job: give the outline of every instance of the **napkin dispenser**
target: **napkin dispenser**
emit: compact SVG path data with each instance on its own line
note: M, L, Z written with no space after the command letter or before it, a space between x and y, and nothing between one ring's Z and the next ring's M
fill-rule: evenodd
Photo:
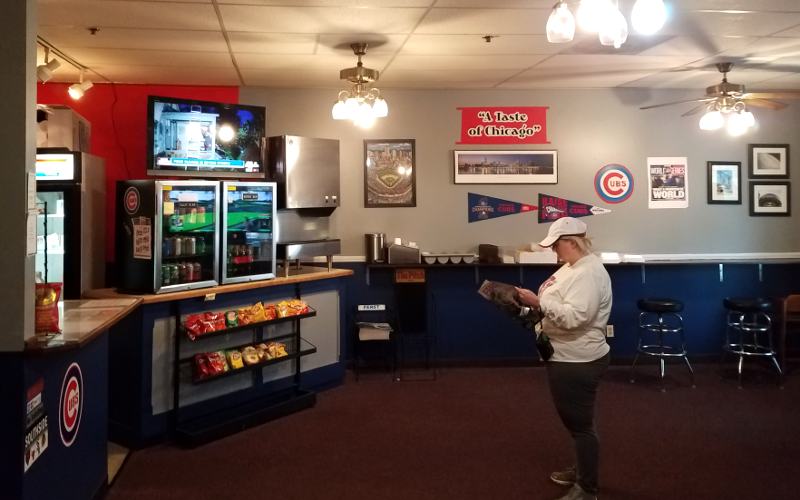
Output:
M419 248L395 244L390 244L387 249L387 258L389 264L406 264L410 263L417 264L421 263L421 253Z

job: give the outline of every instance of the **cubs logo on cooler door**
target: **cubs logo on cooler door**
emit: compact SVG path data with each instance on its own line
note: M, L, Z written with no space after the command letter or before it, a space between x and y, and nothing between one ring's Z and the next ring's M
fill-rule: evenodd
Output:
M140 197L138 189L134 187L129 187L124 194L124 203L126 211L129 215L133 215L138 211L140 203Z
M72 363L68 368L65 374L62 384L59 401L59 428L62 442L67 447L71 446L75 440L79 429L83 406L83 384L82 373L80 367L77 363Z
M633 191L633 177L630 171L624 166L617 164L609 164L601 168L597 173L595 177L595 189L599 197L608 203L620 203L628 199L631 195Z

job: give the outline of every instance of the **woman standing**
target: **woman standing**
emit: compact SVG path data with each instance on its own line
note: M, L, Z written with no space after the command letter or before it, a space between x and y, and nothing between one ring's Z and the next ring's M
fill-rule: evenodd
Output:
M576 218L564 217L550 225L547 237L538 244L543 247L552 247L563 265L539 287L538 294L526 289L518 289L520 301L532 307L538 307L542 314L541 329L550 339L554 352L546 366L550 390L555 407L564 425L574 439L576 465L550 475L555 483L573 486L560 500L585 500L596 499L598 490L599 444L594 421L595 400L599 381L609 365L609 347L605 339L605 331L612 305L612 290L609 276L598 257L591 253L591 241L586 237L587 225Z

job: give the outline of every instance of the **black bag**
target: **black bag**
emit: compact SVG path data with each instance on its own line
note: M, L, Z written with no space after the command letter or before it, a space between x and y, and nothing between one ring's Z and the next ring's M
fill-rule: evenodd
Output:
M549 338L544 332L539 332L536 337L536 347L539 353L541 360L546 362L551 358L554 352L554 348L553 348Z

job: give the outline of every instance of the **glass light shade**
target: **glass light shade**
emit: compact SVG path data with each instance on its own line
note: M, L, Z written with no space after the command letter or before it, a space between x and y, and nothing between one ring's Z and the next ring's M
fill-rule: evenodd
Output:
M347 112L346 119L354 119L358 111L360 100L354 97L349 97L345 102L346 114Z
M386 101L382 98L378 97L373 104L372 110L373 114L376 118L380 118L388 116L388 105Z
M553 9L548 19L546 27L547 38L550 43L565 43L573 40L575 31L575 19L567 5L564 1L560 1Z
M745 111L741 113L748 127L752 127L756 124L754 116L750 111Z
M631 15L631 21L634 28L637 32L647 35L653 34L662 28L666 20L666 9L663 0L637 0L633 7Z
M361 102L358 106L357 110L353 118L354 124L362 128L369 128L373 125L375 121L375 117L373 113L372 108L369 104L365 102Z
M599 32L599 39L601 44L605 46L613 46L618 49L627 39L628 33L627 22L621 12L616 8L612 6L609 10L604 11L602 26Z
M729 135L736 137L743 134L749 129L748 120L742 113L736 113L731 113L728 117L726 129Z
M344 101L338 100L337 101L332 108L331 112L333 120L344 120L349 118L348 113L348 109Z
M710 110L704 114L701 118L699 122L699 126L701 130L711 131L720 129L725 123L725 119L719 111L715 110Z
M606 14L609 9L615 9L609 0L581 0L577 12L577 23L582 30L593 33L599 32Z
M72 85L68 88L68 93L72 99L77 100L81 99L85 93L87 91L93 87L93 83L87 80L81 83L77 83Z

